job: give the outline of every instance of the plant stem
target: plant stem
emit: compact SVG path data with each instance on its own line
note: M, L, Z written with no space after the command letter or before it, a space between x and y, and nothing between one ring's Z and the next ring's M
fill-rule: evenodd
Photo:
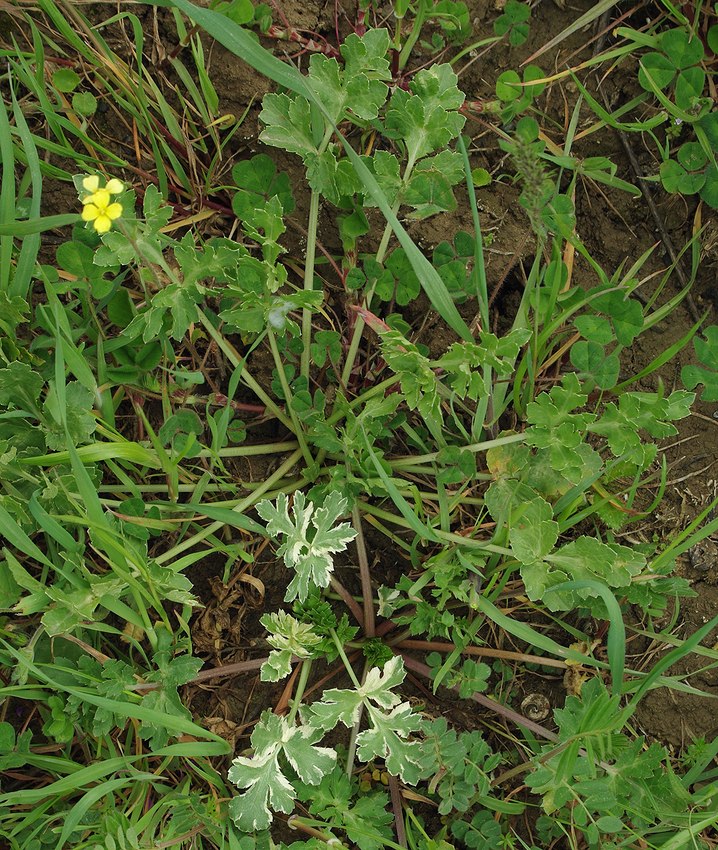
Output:
M312 664L312 658L302 660L302 664L297 685L296 690L289 713L287 718L290 725L293 725L296 718L307 683Z
M268 339L280 382L284 393L286 409L289 411L293 426L292 430L296 437L308 468L311 469L315 467L315 462L308 447L302 427L293 408L292 401L292 392L288 381L285 372L276 341L276 337L271 329L268 329Z
M245 368L243 360L232 346L217 330L202 309L198 308L198 314L200 321L213 340L235 368L241 368L241 377L244 382L274 415L290 431L294 431L291 419L284 414L276 403L253 378Z
M365 325L364 320L358 315L351 340L341 378L341 385L346 387L349 381ZM391 225L386 224L375 258L377 263L382 264L384 260L391 236L393 231ZM402 180L403 185L407 182L412 172L415 162L415 158L410 158L407 163ZM365 307L369 310L374 291L373 287L365 297ZM392 209L394 215L398 214L400 205L397 201Z
M320 198L319 191L312 189L310 199L310 205L307 229L307 243L305 259L303 288L306 293L314 290L314 274ZM310 368L310 354L312 323L312 314L310 308L304 308L302 315L302 339L303 347L300 366L300 374L308 379ZM330 126L325 129L324 135L318 149L318 153L322 154L326 149L333 134L334 126Z
M330 634L334 642L340 657L355 688L359 689L361 686L359 681L357 678L346 654L343 645L334 629L330 629Z
M356 751L356 744L365 704L361 703L359 707L359 711L356 720L352 726L347 751L346 770L347 776L351 777ZM365 682L367 673L369 669L368 660L365 664L362 676L362 683Z
M304 291L309 292L313 290L314 284L314 272L320 193L315 190L311 191L309 217L307 231L307 246L305 260ZM310 354L312 323L312 313L310 309L305 307L302 313L302 338L303 348L301 358L300 374L308 379L310 368Z
M370 571L362 525L362 517L356 502L352 510L352 522L357 534L356 543L363 599L363 608L364 630L367 639L375 636L375 623L373 597Z

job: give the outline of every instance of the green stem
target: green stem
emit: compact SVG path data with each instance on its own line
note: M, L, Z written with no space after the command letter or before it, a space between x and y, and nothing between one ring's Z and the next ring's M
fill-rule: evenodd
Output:
M358 315L351 340L341 378L341 386L347 387L349 381L363 333L366 322ZM391 224L386 224L375 258L378 265L383 263L393 230ZM411 175L415 162L415 158L411 157L407 162L401 184L405 185ZM366 310L370 308L374 290L373 286L365 298L365 304ZM398 213L401 204L396 203L392 209L394 216Z
M330 629L330 635L335 644L339 655L355 688L359 689L362 686L357 678L346 654L343 645L334 629Z
M363 702L359 707L358 715L352 726L347 750L346 767L346 773L348 777L351 777L353 770L355 756L356 752L357 740L364 710ZM369 669L369 663L366 661L362 675L362 683L365 682L367 673Z
M285 372L278 348L275 335L270 328L267 332L271 351L285 398L286 407L290 414L293 426L292 430L298 440L300 448L309 469L315 467L315 462L308 447L303 430L292 404L292 393Z
M307 685L308 679L312 664L312 658L302 660L300 672L296 690L289 713L287 718L290 725L293 725L300 707L302 698Z
M214 456L215 454L220 457L242 457L259 456L282 453L292 451L298 447L297 441L287 441L278 443L264 444L257 444L219 449L215 452L208 449L202 450L195 456L201 458Z
M307 243L305 259L304 280L304 292L311 292L314 288L314 273L320 198L320 193L312 188L307 229ZM312 323L312 311L308 308L304 308L302 315L302 335L303 349L301 357L300 374L308 379L310 370L310 354ZM326 151L334 131L333 125L325 129L324 135L318 149L320 155Z
M307 231L307 244L305 260L304 287L304 292L311 292L314 287L314 272L320 193L312 189L310 201L309 217ZM310 354L312 323L312 313L310 309L305 307L302 313L302 338L303 348L301 358L301 375L308 378L310 369Z
M244 382L273 414L290 431L294 431L291 419L284 414L276 403L253 378L245 368L243 360L231 345L215 327L203 311L198 306L198 315L201 323L213 340L235 368L241 368L241 378Z
M399 70L403 70L409 59L413 48L420 36L423 25L426 19L428 4L425 0L419 0L416 16L411 32L407 38L402 49L399 57L398 66Z

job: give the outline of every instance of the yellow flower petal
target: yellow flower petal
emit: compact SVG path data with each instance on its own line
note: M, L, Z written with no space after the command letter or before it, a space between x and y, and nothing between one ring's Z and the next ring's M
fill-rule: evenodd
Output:
M111 204L105 209L104 213L110 220L114 220L118 218L122 215L123 211L122 205L116 202Z
M84 205L82 210L81 217L85 221L93 221L100 215L100 211L97 206L91 203L89 203Z
M95 220L93 226L96 231L101 234L105 233L109 231L111 227L111 219L104 215L99 215Z
M115 178L111 178L107 183L105 187L110 194L119 194L124 191L124 184L119 180Z
M83 188L89 192L94 193L99 187L99 177L96 175L89 175L83 179L82 184Z
M107 207L110 204L111 198L110 194L106 188L102 188L97 190L92 197L92 202L97 205L98 208L103 209Z

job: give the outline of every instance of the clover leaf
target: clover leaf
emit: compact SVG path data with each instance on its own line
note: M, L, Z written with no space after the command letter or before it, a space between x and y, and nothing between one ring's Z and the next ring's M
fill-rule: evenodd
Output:
M238 189L232 200L232 209L240 219L245 219L255 210L263 207L266 202L273 197L277 196L286 215L294 211L295 205L288 176L285 172L277 173L276 167L272 159L265 154L258 154L249 159L236 163L232 170L232 178Z

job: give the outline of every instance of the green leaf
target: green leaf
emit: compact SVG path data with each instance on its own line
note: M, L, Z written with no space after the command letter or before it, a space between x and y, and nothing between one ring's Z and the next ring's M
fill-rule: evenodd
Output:
M69 438L73 446L83 445L89 441L96 428L97 423L92 411L94 399L93 394L77 381L68 383L65 389L65 405L62 411L54 383L50 382L50 388L43 408L44 416L44 427L46 443L49 449L59 451L67 448L66 427Z
M709 160L699 142L685 142L678 150L677 156L678 160L685 169L689 171L695 171L704 168Z
M298 154L304 158L311 153L318 153L311 129L310 114L305 99L299 96L291 97L285 94L270 93L264 96L262 103L263 107L259 117L265 126L258 138L265 143Z
M39 413L38 402L43 386L43 379L28 365L17 361L12 363L6 368L0 370L0 405L24 411L29 414L35 415Z
M289 814L293 809L296 792L294 787L284 774L278 758L282 755L304 783L316 786L333 767L337 756L333 750L315 745L322 735L322 731L306 726L295 726L268 710L263 713L252 734L251 741L255 754L251 757L238 756L233 760L227 778L241 789L246 789L242 794L230 801L230 815L239 828L247 832L267 829L272 821L272 811L280 811Z
M402 202L414 208L411 218L423 219L441 212L452 211L456 208L456 201L449 181L439 174L428 175L415 172L402 195Z
M701 62L704 57L704 49L700 38L683 28L675 28L662 33L659 39L660 48L668 57L676 69L682 70Z
M501 73L496 80L495 89L497 97L506 104L521 97L523 93L521 85L521 79L518 73L513 70L508 70Z
M580 340L573 345L570 352L571 363L579 372L584 380L591 380L601 389L610 389L616 385L620 369L620 362L618 356L614 353L606 355L604 346L591 340L586 341Z
M287 495L283 493L278 496L276 507L265 499L256 505L257 512L267 523L267 533L274 538L284 535L285 539L277 553L283 557L285 565L296 572L286 591L285 601L291 601L296 598L304 602L313 587L327 587L334 567L332 555L345 550L349 542L357 535L346 521L333 528L334 523L347 511L347 500L335 491L330 493L319 508L306 501L304 494L296 490L290 518ZM309 529L310 521L314 529L313 534Z
M481 188L491 184L492 180L490 173L485 168L474 168L471 173L473 185L477 188Z
M96 97L89 92L74 93L72 100L72 108L79 116L88 117L94 115L97 110L98 102Z
M81 279L91 280L102 273L94 263L94 250L88 245L78 240L66 241L58 246L56 253L56 261L60 268Z
M274 682L289 675L291 671L291 663L292 655L302 659L311 657L313 652L322 639L313 629L311 625L300 622L289 614L281 610L277 612L265 615L260 620L261 624L268 630L269 634L266 641L275 649L270 653L268 661L263 664L261 670L261 680Z
M718 209L718 166L711 163L705 171L705 182L700 192L700 196L702 200L714 209Z
M700 397L702 401L711 402L718 401L718 326L712 325L705 330L703 336L694 338L694 347L700 366L692 364L684 366L681 371L681 379L684 385L690 390L694 389L699 383L704 385Z
M632 577L639 574L646 566L646 557L630 548L614 544L605 544L594 538L582 536L545 556L545 560L523 565L520 571L530 600L543 600L549 609L567 611L584 604L586 600L600 597L595 585L605 584L612 588L623 588L630 585ZM559 590L549 594L546 590L568 581L584 582L580 588L569 590Z
M593 341L602 345L605 345L611 342L614 336L610 322L606 319L602 317L593 315L584 315L576 318L574 323L576 328L584 339Z
M421 741L407 741L409 736L420 728L421 722L420 716L412 712L411 704L407 702L398 705L388 713L382 712L370 705L366 706L371 727L357 735L357 753L360 759L367 762L377 757L383 759L389 772L400 777L407 784L416 785L422 776L426 758Z
M29 306L22 296L10 296L6 291L0 291L0 328L6 336L13 340L16 336L16 331L18 326L28 321Z
M410 92L397 88L390 101L386 117L386 133L390 138L404 140L409 158L412 163L437 150L446 147L450 141L458 136L466 119L455 111L464 103L464 96L457 86L458 78L449 65L435 65L430 68L419 71L410 83Z
M674 94L676 105L681 109L688 112L693 109L698 99L702 97L706 81L706 73L699 67L691 67L682 71L679 75L676 81Z
M529 33L529 23L531 12L530 6L517 0L508 0L505 6L503 14L495 20L493 25L494 33L498 36L509 35L509 43L513 46L519 46L525 42Z
M214 9L224 15L238 25L243 25L252 22L254 15L254 7L251 0L225 0L215 5Z
M645 55L640 59L638 77L639 84L648 92L653 92L655 86L661 91L668 87L676 76L676 68L673 63L667 57L660 53L654 52Z
M537 497L524 504L517 510L512 511L509 520L509 541L512 551L518 560L524 564L529 564L542 558L549 554L555 545L559 535L559 526L553 519L553 512L549 503L542 498Z
M382 354L388 365L399 379L406 402L410 409L419 411L431 433L441 443L445 442L442 434L443 418L437 380L430 361L398 331L377 329L381 339Z
M261 73L283 86L300 94L309 101L321 112L323 108L320 96L314 93L303 76L260 46L252 36L219 14L195 5L187 0L172 0L172 5L184 11L218 41ZM471 339L471 333L461 317L442 280L431 264L413 242L395 214L372 174L345 138L340 137L340 141L373 203L379 207L405 250L433 306L460 338L467 340Z
M368 160L367 164L376 180L378 185L390 204L394 205L401 189L403 184L400 174L400 165L396 156L386 151L378 151ZM365 206L377 206L370 196L365 199Z
M700 173L694 174L689 174L683 166L674 160L670 159L663 161L659 167L659 174L663 186L666 191L673 194L677 193L681 193L689 195L698 192L703 186L705 182L705 174Z
M330 822L333 829L343 829L350 841L357 845L360 850L382 850L393 834L389 826L393 821L393 817L387 809L387 794L383 792L369 792L357 797L356 782L347 777L343 770L338 765L332 773L326 776L318 786L306 786L298 785L298 798L308 804L310 813L326 822Z
M294 211L295 207L288 174L282 172L278 174L273 160L265 154L258 154L249 159L236 163L232 170L232 178L238 189L232 200L233 211L240 219L244 219L255 210L263 207L266 202L275 195L279 198L284 213L289 214Z
M74 71L70 69L63 68L53 72L52 79L53 84L58 91L64 93L70 93L80 84L80 76Z

